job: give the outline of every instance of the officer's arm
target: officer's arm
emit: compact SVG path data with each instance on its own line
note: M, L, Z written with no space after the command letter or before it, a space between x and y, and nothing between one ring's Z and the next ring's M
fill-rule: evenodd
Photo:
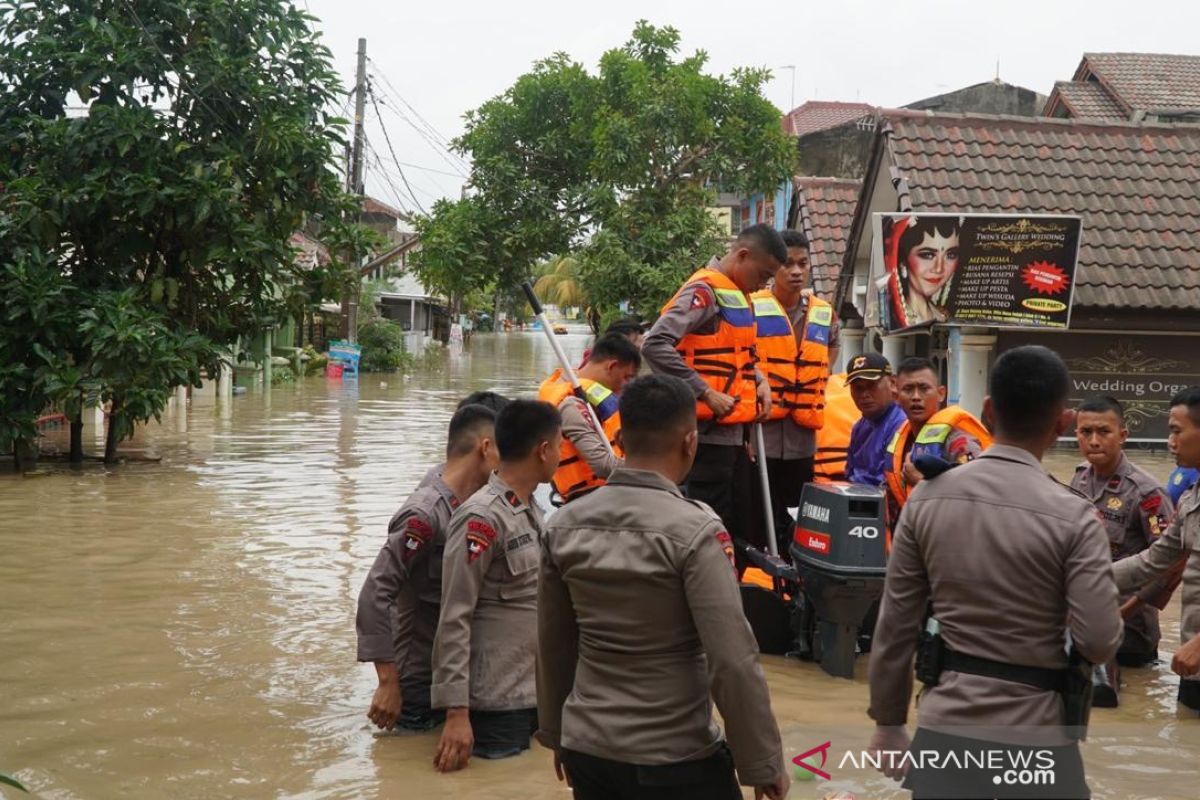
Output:
M909 502L901 512L896 529L889 558L879 616L876 624L869 663L870 715L879 726L903 726L906 722L913 685L912 664L930 594L930 584L923 560L913 534L914 517L919 513L919 507Z
M1152 543L1168 530L1168 522L1174 514L1174 507L1166 491L1156 486L1143 496L1139 502L1138 514L1142 532L1147 542Z
M574 444L580 455L596 475L602 478L607 478L611 472L623 464L623 459L610 454L604 443L604 434L602 430L598 430L591 415L584 406L584 401L570 395L559 406L562 422L562 433Z
M1117 590L1111 577L1112 564L1109 540L1102 524L1092 513L1084 513L1082 525L1072 540L1065 564L1065 583L1069 625L1074 644L1085 659L1095 664L1105 663L1114 656L1123 639L1123 627L1118 611Z
M1179 560L1187 556L1188 550L1183 539L1184 515L1176 515L1169 525L1167 531L1148 548L1136 554L1122 559L1113 564L1113 572L1118 590L1122 592L1133 591L1149 583L1175 566Z
M974 436L960 430L956 429L948 437L946 445L948 460L954 464L961 464L973 460L983 453L982 443Z
M695 283L681 291L675 301L654 324L643 341L642 350L643 357L654 372L672 375L686 381L693 390L697 398L702 397L709 387L705 382L686 362L676 348L678 342L690 333L702 331L708 333L718 315L715 295L709 287L702 283Z
M503 544L496 542L496 529L488 520L474 513L454 514L448 531L443 563L442 609L434 642L431 699L434 708L469 708L470 647L472 619L486 572L496 549Z
M403 613L398 607L398 600L404 593L413 559L431 536L426 537L423 532L433 530L421 515L411 511L398 516L391 526L393 530L379 553L360 590L356 620L358 661L387 662L396 661L399 669L400 656L406 655L408 636L403 634L411 632L414 605ZM412 521L414 550L408 548L410 519ZM399 646L404 643L403 653Z
M578 627L576 614L568 590L548 545L555 532L551 527L543 538L538 586L538 646L537 669L538 719L539 727L536 737L543 745L556 750L560 747L562 708L572 689L578 658Z
M740 594L732 561L732 543L716 519L697 536L682 565L684 591L705 653L712 697L726 725L726 735L742 785L765 786L778 779L783 769L781 739L771 708L767 684L758 659L758 647L742 609Z

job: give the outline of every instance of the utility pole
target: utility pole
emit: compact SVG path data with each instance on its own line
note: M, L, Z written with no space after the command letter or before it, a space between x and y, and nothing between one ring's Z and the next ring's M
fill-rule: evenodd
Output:
M364 193L363 178L364 123L366 82L366 39L361 37L358 41L355 95L355 111L353 141L350 170L350 193L355 196L357 205L352 220L357 223L361 216L362 197ZM361 289L361 279L358 267L358 254L353 247L347 254L348 268L342 303L342 338L349 342L355 342L357 338L358 301Z

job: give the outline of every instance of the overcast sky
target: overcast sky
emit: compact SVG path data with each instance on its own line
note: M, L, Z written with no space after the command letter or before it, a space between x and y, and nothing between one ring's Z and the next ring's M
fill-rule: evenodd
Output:
M357 38L365 37L388 134L418 201L427 208L437 196L458 197L466 167L433 145L435 134L420 135L387 106L401 111L419 127L412 109L445 138L461 133L463 113L504 90L535 61L561 49L593 70L601 53L625 42L638 18L680 29L683 51L706 50L711 71L724 74L736 66L795 66L795 104L810 99L856 101L893 107L994 78L998 66L1001 80L1048 94L1055 80L1070 80L1084 51L1199 54L1200 3L1195 0L1006 0L991 2L932 0L836 0L759 4L697 0L601 0L594 2L531 0L294 0L315 15L347 85L352 86ZM387 202L412 207L372 109L368 106L368 139L376 155L368 155L368 191ZM782 69L765 91L781 112L791 104L792 71Z

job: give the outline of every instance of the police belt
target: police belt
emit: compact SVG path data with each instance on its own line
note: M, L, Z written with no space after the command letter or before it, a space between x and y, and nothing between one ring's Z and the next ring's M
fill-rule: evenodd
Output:
M947 647L944 651L943 670L983 676L1023 684L1046 691L1064 692L1066 688L1066 670L1013 664L956 652Z

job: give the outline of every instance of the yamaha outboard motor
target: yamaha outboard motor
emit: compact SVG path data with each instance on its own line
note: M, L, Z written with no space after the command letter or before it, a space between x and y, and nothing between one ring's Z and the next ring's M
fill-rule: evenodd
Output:
M884 494L879 488L845 483L809 483L804 488L790 553L809 608L813 616L812 654L832 676L852 678L858 633L867 611L881 597L886 570L887 551ZM806 637L808 625L803 625L798 635Z

